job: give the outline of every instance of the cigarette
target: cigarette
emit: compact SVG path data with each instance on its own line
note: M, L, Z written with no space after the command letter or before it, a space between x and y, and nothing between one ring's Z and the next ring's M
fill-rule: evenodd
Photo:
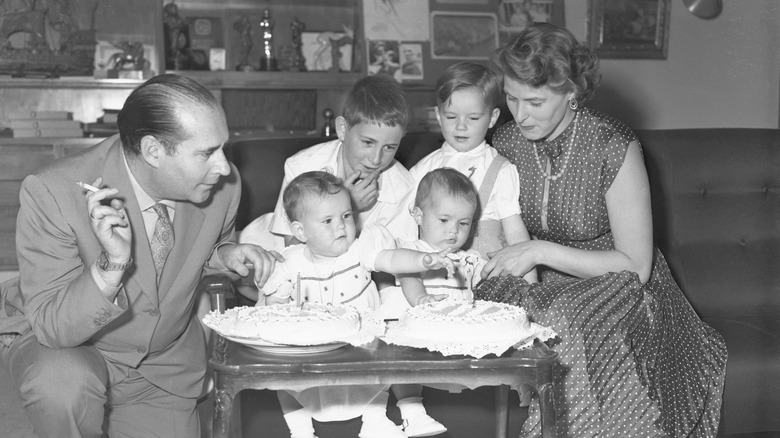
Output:
M80 187L84 189L88 190L94 193L95 192L96 192L100 189L91 185L80 181L76 181L76 184Z

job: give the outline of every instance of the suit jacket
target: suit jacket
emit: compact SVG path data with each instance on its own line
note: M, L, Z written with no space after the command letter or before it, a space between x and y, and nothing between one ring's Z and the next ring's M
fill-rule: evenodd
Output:
M231 164L232 173L215 186L209 200L199 206L188 202L176 202L174 224L175 244L168 257L158 287L151 251L140 210L124 163L119 136L114 136L78 154L70 156L44 167L23 180L20 193L21 206L17 222L16 240L20 271L19 290L6 296L10 308L22 310L28 324L41 344L54 348L65 348L90 343L97 347L107 360L137 368L145 378L169 392L186 397L197 397L201 391L206 363L203 329L194 318L197 286L206 268L217 267L214 248L217 243L235 240L234 223L240 196L240 180L236 168ZM100 254L101 246L91 230L84 192L74 181L92 181L101 175L106 186L117 188L127 210L132 231L132 256L135 264L124 275L122 288L113 303L104 298L91 274L90 267Z

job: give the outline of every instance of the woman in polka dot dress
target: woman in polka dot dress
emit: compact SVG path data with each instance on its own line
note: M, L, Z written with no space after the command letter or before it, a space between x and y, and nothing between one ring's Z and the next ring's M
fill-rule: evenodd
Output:
M559 335L559 362L555 370L555 397L558 437L715 437L717 433L727 353L722 337L699 319L671 275L664 257L653 245L649 185L640 146L634 134L621 122L581 106L592 94L599 80L598 59L567 30L542 22L525 30L511 43L497 51L494 60L502 71L507 103L516 123L506 123L493 135L493 146L516 165L520 176L522 217L535 239L510 246L498 252L485 268L490 278L474 293L477 298L523 305L536 322L553 327ZM538 404L533 402L521 436L540 436ZM534 267L539 267L540 284L528 285L520 277Z

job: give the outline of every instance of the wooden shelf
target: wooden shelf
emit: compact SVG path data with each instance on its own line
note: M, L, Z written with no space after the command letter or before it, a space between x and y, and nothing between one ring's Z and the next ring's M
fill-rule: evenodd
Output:
M211 89L309 89L313 90L348 89L363 75L360 73L342 72L338 73L326 72L289 72L285 71L263 72L241 72L223 71L219 72L203 71L171 71L167 73L175 73L187 76L196 80ZM54 79L36 78L13 78L9 76L0 76L0 88L69 89L133 89L144 82L143 80L129 79L97 79L90 77L63 77Z
M173 73L181 74L197 80L209 88L222 89L291 89L295 90L306 89L320 90L329 89L348 89L363 75L359 73L343 72L338 73L326 72L292 72L284 71L262 72L250 72L224 71L219 72L201 71L178 71Z

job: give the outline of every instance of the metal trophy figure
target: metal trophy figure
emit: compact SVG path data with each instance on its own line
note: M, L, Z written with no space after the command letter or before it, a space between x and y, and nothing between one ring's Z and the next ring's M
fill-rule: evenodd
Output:
M262 35L262 49L260 59L260 71L277 71L276 60L273 49L273 31L275 23L271 17L269 8L264 10L263 18L259 24Z

